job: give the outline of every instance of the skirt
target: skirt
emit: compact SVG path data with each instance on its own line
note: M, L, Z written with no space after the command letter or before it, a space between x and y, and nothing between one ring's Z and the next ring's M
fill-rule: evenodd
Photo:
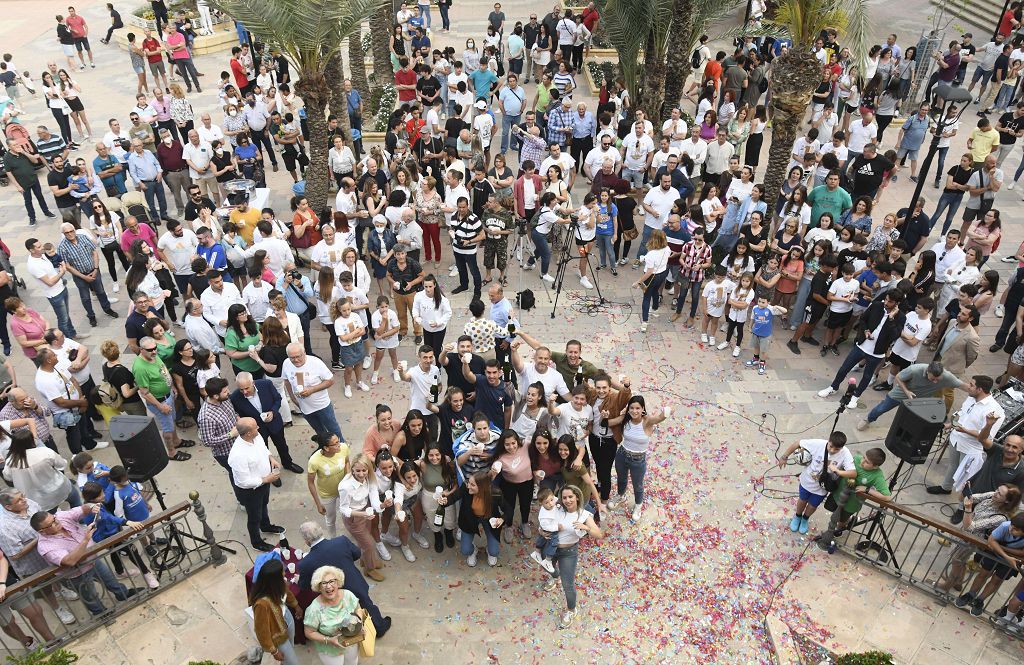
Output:
M361 342L347 345L340 347L340 359L343 366L347 368L355 366L362 362L365 355L365 347Z
M80 112L84 111L84 106L79 96L71 99L65 99L68 105L72 112Z
M759 159L764 137L763 133L755 133L749 135L746 143L744 164L748 166L755 167L759 165Z

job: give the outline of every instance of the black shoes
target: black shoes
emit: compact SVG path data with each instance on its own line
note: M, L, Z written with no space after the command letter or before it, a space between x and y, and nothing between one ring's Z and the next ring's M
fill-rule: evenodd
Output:
M390 616L383 616L382 619L382 624L377 630L377 639L383 638L386 633L390 630L392 624L392 620Z
M434 550L438 553L442 553L444 549L443 534L440 532L434 532Z
M800 338L800 341L807 344L815 347L820 346L820 342L812 336L805 336Z
M952 493L952 491L946 489L939 485L934 486L928 486L926 489L926 493L934 495L948 495Z
M449 529L445 529L444 534L445 543L448 548L451 548L455 546L454 531Z
M262 552L269 552L275 550L274 546L270 544L265 541L260 541L256 543L251 543L251 546L255 549Z
M421 345L423 342L423 337L420 335L416 335L414 341L417 346Z
M951 518L950 522L955 525L958 525L962 523L965 513L963 508L957 508Z
M1002 344L994 343L989 347L989 351L990 353L994 353L998 351L1002 348Z
M112 309L107 309L103 312L112 318L119 318L119 314L117 312Z
M271 533L280 535L284 535L286 533L286 529L283 527L275 525L270 525L266 527L260 527L260 531L264 533Z
M284 468L294 473L299 474L303 473L304 469L295 463L293 462L283 466Z
M456 294L464 292L468 290L470 288L467 286L458 286L450 291L451 294Z
M801 351L798 344L790 339L786 344L789 349L795 354L800 355Z

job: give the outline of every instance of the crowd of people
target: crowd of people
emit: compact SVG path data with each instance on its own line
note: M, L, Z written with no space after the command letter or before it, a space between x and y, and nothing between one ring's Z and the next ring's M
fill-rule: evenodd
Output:
M88 25L73 9L56 20L67 68L48 62L37 101L34 81L6 56L0 66L9 124L3 170L23 198L31 232L23 258L0 252L1 448L10 489L0 493L0 568L9 583L55 564L72 570L71 587L56 585L41 594L64 624L76 619L55 597L80 598L93 615L107 611L94 590L96 578L120 600L136 593L100 560L86 559L90 545L124 529L141 529L149 514L144 490L90 455L106 446L96 425L118 414L153 416L171 462L188 463L198 443L209 450L245 513L249 545L262 553L252 578L253 625L263 649L292 664L297 620L324 663L354 663L355 650L336 633L358 605L381 638L391 623L370 598L366 578L383 583L394 548L414 564L416 547L441 553L456 547L468 566L498 564L501 545L526 540L535 545L530 558L565 595L559 627L574 624L579 542L624 526L610 517L632 490L632 524L643 519L648 458L669 407L652 408L572 338L557 352L520 324L515 297L505 296L512 273L546 289L564 269L586 292L602 279L641 291L640 330L645 333L667 300L667 330L693 335L704 351L727 351L743 365L765 376L774 338L796 356L812 350L846 358L820 397L828 398L861 366L850 407L870 388L886 394L856 425L861 431L910 398L941 395L953 414L955 388L969 393L956 415L947 477L927 492L956 496L965 530L996 523L994 553L1009 553L956 601L978 613L1008 574L1024 541L1014 516L1024 478L1019 438L994 443L1003 415L990 393L1024 374L1024 266L1000 292L1000 274L986 265L1001 243L1002 219L994 200L1006 180L1001 166L1024 131L1024 104L1001 92L1016 71L1022 40L1007 33L976 47L969 32L932 56L899 47L896 34L870 50L865 73L830 29L813 46L823 71L776 200L759 181L773 60L792 46L786 39L742 38L730 55L702 36L692 51L695 79L662 122L633 107L621 80L604 80L593 108L577 94L579 72L602 19L593 2L578 15L558 5L542 17L510 22L496 2L479 48L471 37L462 51L430 43L449 29L449 1L441 0L441 29L433 28L430 3L401 4L389 42L398 99L382 146L347 140L332 115L329 146L310 146L306 112L285 56L243 29L218 81L205 86L221 111L195 113L192 104L204 90L191 51L198 32L184 13L126 36L136 103L95 144L76 73L92 63ZM779 455L782 466L799 447L810 456L790 529L806 535L812 513L835 489L830 473L887 499L882 449L851 455L843 433L801 441ZM320 594L304 613L297 605L281 549L264 538L286 532L270 518L282 471L303 475L322 523L304 522L299 587ZM976 104L984 109L956 166L944 167L960 109L908 98L923 57L936 58L936 84L981 83ZM936 202L881 211L906 162L916 183L920 150L942 120ZM227 182L244 177L266 187L268 161L274 173L282 162L295 184L287 211L228 197ZM377 404L367 432L342 432L336 399L365 410L387 382L407 385L408 405ZM996 378L967 373L980 354L979 318L993 308L1002 321L989 350L1010 352L1006 373ZM89 332L71 315L69 273L90 326L98 326L93 297L107 317L123 319L125 336L88 347ZM325 149L336 193L320 210L303 193L310 151ZM34 365L38 404L22 386L9 359L15 344ZM56 128L18 126L20 107L39 103L51 110ZM346 79L349 123L358 140L366 110L360 92ZM39 602L13 606L43 639L53 638ZM60 237L40 237L35 203L46 217L61 217ZM56 323L23 300L24 289L47 296ZM287 434L298 420L313 430L313 454ZM126 558L155 589L146 554L128 549ZM963 581L966 552L959 552L945 582L951 589ZM7 611L4 631L27 646L34 643ZM840 508L843 525L862 507L855 496ZM70 466L50 432L64 429ZM892 149L884 150L884 131L899 122ZM467 312L448 298L472 290ZM1024 265L1019 247L1000 260ZM123 28L110 4L111 31ZM416 357L399 359L403 341ZM112 556L116 574L131 567Z

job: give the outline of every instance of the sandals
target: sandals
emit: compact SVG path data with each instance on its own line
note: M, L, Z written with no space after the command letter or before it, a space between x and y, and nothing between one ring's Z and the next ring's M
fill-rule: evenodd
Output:
M196 442L194 440L184 439L177 445L177 448L189 448L195 446Z
M186 461L191 459L191 455L180 451L177 451L175 455L168 458L172 461Z
M493 280L489 278L487 279L482 280L481 284L484 285L490 284Z

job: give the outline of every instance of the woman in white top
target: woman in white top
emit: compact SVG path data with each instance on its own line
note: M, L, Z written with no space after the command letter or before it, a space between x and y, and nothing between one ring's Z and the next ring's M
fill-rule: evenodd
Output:
M129 263L120 245L122 229L119 215L115 212L109 211L101 199L95 198L90 205L93 214L90 219L89 228L93 233L106 260L109 273L112 281L114 294L119 292L119 280L116 269L115 258L119 259L123 270L128 271Z
M610 511L622 500L626 490L627 480L631 478L635 504L631 519L635 522L641 518L644 495L644 483L647 467L647 456L651 438L655 426L666 419L671 413L670 407L664 407L651 414L647 413L644 397L635 395L630 398L622 412L617 417L609 418L609 426L623 425L623 439L616 453L615 464L617 480L617 495L607 504Z
M706 227L710 231L716 228L721 217L725 212L725 208L720 199L717 185L708 183L705 187L703 199L701 200L700 205Z
M256 84L264 91L272 87L277 87L277 78L275 70L269 70L266 64L260 64L259 73L256 78Z
M28 430L20 430L10 435L10 450L3 469L3 477L9 481L28 498L38 503L42 510L51 511L66 501L73 507L81 506L82 500L78 490L65 474L68 464L62 457L52 450L44 446L37 447L34 422Z
M964 259L946 269L944 276L944 284L940 293L936 311L942 312L951 301L958 296L961 286L979 283L981 275L978 263L981 257L981 251L974 246L966 250Z
M466 43L466 47L462 54L462 61L464 65L463 71L469 73L473 72L479 67L480 57L480 52L473 39L467 39Z
M81 86L71 78L66 70L61 69L58 73L57 85L60 91L61 96L68 105L71 111L71 118L74 122L77 130L84 140L89 140L91 136L91 131L84 107L79 95L81 91Z
M127 293L133 294L140 290L152 298L154 308L163 314L163 306L166 300L172 293L168 290L162 288L154 272L158 267L150 263L150 258L146 253L142 252L133 257L125 279ZM149 248L148 243L141 243L144 247ZM162 267L162 263L156 262Z
M554 208L559 211L568 214L573 211L572 206L571 194L569 191L563 178L562 168L556 164L552 164L547 170L544 177L544 192L550 192L554 194L556 200Z
M63 99L60 89L55 83L50 72L46 70L41 77L42 90L48 106L59 128L61 136L69 147L74 148L78 145L72 141L72 137L69 117L71 112L67 102Z
M443 292L435 276L431 274L425 277L423 283L424 289L415 294L413 303L412 312L414 322L422 327L423 331L424 343L434 350L435 358L440 359L446 333L446 329L453 312L449 301Z
M337 283L337 279L333 269L329 266L321 266L316 281L313 285L313 291L316 302L317 318L327 333L332 354L332 369L340 369L340 345L334 332L334 321L331 315L331 308L338 299L342 289Z
M291 342L296 342L304 345L304 335L298 315L287 311L287 301L283 295L279 295L270 300L272 312L268 314L268 318L277 318L288 335Z
M354 541L362 551L361 561L365 575L376 581L384 581L384 575L378 571L384 567L378 556L378 544L387 552L383 545L374 534L377 515L384 510L379 496L374 462L365 454L359 454L351 464L349 473L340 481L338 488L338 509L345 527ZM385 559L390 559L389 553Z
M348 247L342 251L342 262L334 268L339 279L344 272L349 272L352 276L353 282L353 286L365 292L369 290L371 283L370 275L364 263L358 259L357 249L352 247Z
M339 136L335 136L333 140L333 147L329 150L328 159L329 165L337 186L340 190L343 177L352 177L356 160L350 148L344 144L343 139Z
M555 569L551 579L545 586L545 590L552 590L557 586L560 578L562 589L566 599L567 609L560 622L560 628L567 628L572 624L576 616L576 592L575 579L578 562L578 543L581 538L588 535L596 539L601 539L603 535L593 518L593 514L581 507L583 496L581 489L572 485L566 485L559 492L560 508L556 510L559 528L557 532L539 531L544 538L557 537L558 544L553 561Z
M28 427L33 436L34 441L38 439L34 419L28 418L20 418L7 421L0 421L0 467L2 467L9 455L11 447L11 430L23 427Z
M667 268L670 251L667 245L667 239L663 230L655 229L650 234L647 245L647 253L643 256L644 266L644 273L639 280L634 283L634 287L643 289L642 314L641 332L647 332L648 319L652 303L655 313L659 307L661 289L667 276Z

